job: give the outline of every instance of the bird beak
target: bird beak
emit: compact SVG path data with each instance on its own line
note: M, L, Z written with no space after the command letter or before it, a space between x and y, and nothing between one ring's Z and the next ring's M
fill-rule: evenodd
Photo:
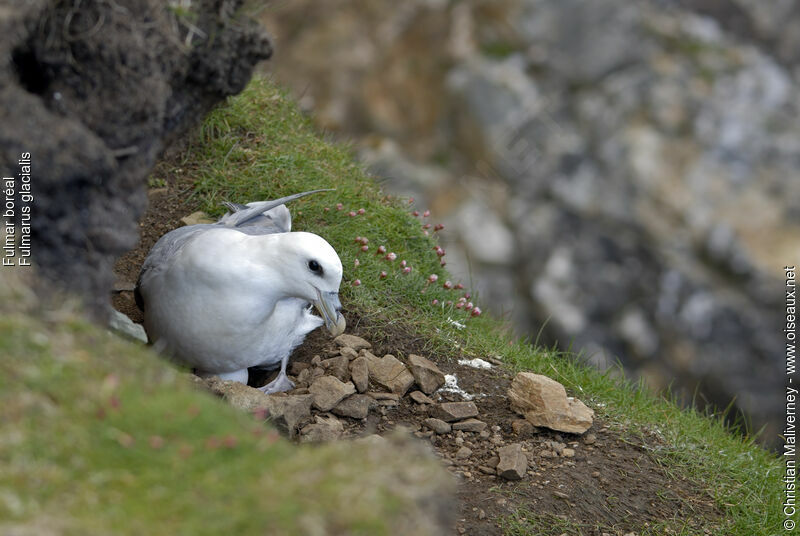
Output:
M340 311L341 305L337 292L329 292L323 293L317 288L317 293L318 299L313 302L316 308L324 319L326 327L333 337L335 337L343 333L346 327L346 321Z

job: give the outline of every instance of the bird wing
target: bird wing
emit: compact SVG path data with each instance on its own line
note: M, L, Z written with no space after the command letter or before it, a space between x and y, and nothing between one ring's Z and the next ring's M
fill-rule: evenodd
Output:
M142 266L134 293L136 303L140 310L144 311L145 306L140 287L149 279L156 276L166 268L182 247L198 235L212 229L223 227L234 229L248 235L260 235L289 232L291 228L291 216L284 204L310 194L325 191L331 191L331 189L319 189L291 195L273 200L249 203L245 205L227 202L223 203L231 212L224 215L215 224L198 224L174 229L160 238L150 251Z

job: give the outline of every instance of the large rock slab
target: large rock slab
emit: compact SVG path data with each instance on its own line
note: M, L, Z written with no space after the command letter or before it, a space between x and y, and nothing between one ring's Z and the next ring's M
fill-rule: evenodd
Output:
M369 386L369 371L367 358L363 357L358 357L351 362L350 371L351 379L359 393L363 393L367 391Z
M534 426L544 427L559 431L578 434L582 434L592 426L594 412L579 400L567 397L565 389L562 384L548 377L528 372L520 372L515 377L508 391L508 395L513 409L523 415Z
M369 372L369 376L371 380L392 392L401 396L405 394L414 383L414 377L405 365L399 360L391 354L387 354L382 358L378 358L367 353L365 356Z
M431 394L445 383L445 379L444 375L439 369L437 365L425 357L414 354L410 354L408 358L409 369L415 381L422 391L427 394Z

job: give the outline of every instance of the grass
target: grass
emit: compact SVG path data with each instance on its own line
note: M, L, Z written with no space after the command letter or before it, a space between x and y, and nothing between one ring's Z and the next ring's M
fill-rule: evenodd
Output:
M293 447L239 413L191 389L148 352L111 337L81 320L73 310L45 314L19 307L22 297L8 297L10 285L4 291L0 275L0 354L11 358L0 362L0 531L12 531L19 524L70 534L119 533L190 534L251 533L326 533L373 534L392 533L416 506L403 489L398 490L397 467L415 454L333 445L322 448ZM659 435L656 455L667 470L704 484L725 516L715 534L730 536L780 534L782 460L724 427L721 421L678 406L614 376L589 368L573 356L510 339L502 323L486 314L475 317L452 304L467 292L442 288L449 276L437 257L435 232L425 237L422 226L433 220L409 215L416 208L405 200L385 197L345 147L333 145L320 137L290 99L269 81L257 78L240 94L212 113L184 152L180 166L197 180L192 194L211 215L221 214L221 201L248 202L319 188L336 188L292 203L295 229L320 233L338 250L345 269L341 292L347 314L367 319L376 338L400 328L423 339L431 355L495 356L513 370L531 370L555 378L588 404L613 428ZM507 534L534 534L531 522L552 524L542 534L559 529L555 520L520 511L504 520ZM665 520L660 533L688 534L679 520ZM438 471L417 459L412 463L433 480ZM375 253L379 245L398 256L393 262ZM407 486L433 484L421 476ZM369 239L365 253L355 237ZM412 269L405 275L401 260ZM428 285L431 273L439 280Z
M187 157L198 174L196 193L209 213L219 214L219 202L224 199L240 202L277 197L315 188L333 188L337 191L318 194L294 203L294 227L323 235L340 254L345 270L342 293L346 308L373 319L375 328L399 324L426 340L431 353L453 353L454 344L466 356L496 356L515 370L530 370L546 374L564 383L571 392L590 403L603 419L634 433L647 430L663 439L658 454L666 468L704 484L726 516L718 534L749 536L779 533L782 517L780 510L782 465L780 458L758 447L752 440L730 432L721 421L655 396L641 387L586 366L572 356L534 346L524 341L512 342L502 323L485 315L476 318L446 302L455 300L464 293L441 288L448 276L435 252L435 233L424 237L422 225L432 220L408 214L415 208L403 199L387 199L345 148L325 143L282 91L266 80L255 80L244 93L210 115L196 143L188 150ZM380 244L398 256L394 263L373 252ZM355 237L367 237L369 252L361 252ZM412 271L404 276L398 262L406 260ZM430 273L439 276L436 284L426 284ZM364 215L348 216L361 207ZM466 326L462 330L452 323L452 319ZM676 521L675 534L684 533ZM351 285L358 278L360 286Z

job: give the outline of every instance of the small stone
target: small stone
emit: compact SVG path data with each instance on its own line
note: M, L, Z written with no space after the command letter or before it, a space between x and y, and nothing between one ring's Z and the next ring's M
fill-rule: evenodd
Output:
M532 436L534 431L534 427L531 423L524 419L517 419L512 422L512 428L515 434L523 438L528 438Z
M508 393L512 408L519 413L523 414L532 425L570 433L582 434L592 426L594 412L579 400L567 397L564 386L558 382L545 376L527 372L520 372L514 378Z
M499 462L497 466L497 474L507 480L521 480L525 475L527 470L528 464L527 458L525 454L522 450L522 446L518 443L514 443L498 449Z
M313 397L314 406L321 411L329 411L346 397L355 393L355 386L350 382L344 383L332 376L323 376L316 379L308 389Z
M309 394L303 395L265 395L268 400L267 407L270 421L277 427L292 437L296 435L299 425L310 418L313 399L313 395Z
M296 377L300 375L302 371L308 369L310 365L308 363L296 361L292 361L289 365L288 369L288 373L292 376Z
M205 385L215 394L221 397L232 406L250 412L261 409L269 408L269 400L268 396L258 389L246 385L242 383L228 380L223 381L217 377L212 377L205 380Z
M133 340L147 344L148 338L142 325L134 323L128 316L116 310L112 309L108 324L110 329L117 333Z
M399 405L399 401L398 400L388 399L380 399L382 400L377 400L377 404L380 406L385 407L391 407L389 408L395 407Z
M457 450L455 454L455 458L458 459L465 459L472 455L472 451L469 447L463 446Z
M332 416L325 417L319 416L315 416L315 423L306 425L301 431L301 441L306 442L316 442L333 441L340 438L344 431L342 423L336 417Z
M595 471L591 473L591 476L595 478L599 478L601 475L602 474L598 471Z
M569 499L569 495L566 493L558 491L553 491L553 494L557 497L564 499Z
M188 226L198 224L213 224L217 221L209 217L206 213L201 211L198 211L183 217L180 220L183 225Z
M496 470L494 468L484 465L478 465L478 470L485 474L495 474Z
M413 391L408 395L413 401L419 404L433 404L436 402L429 397L420 391Z
M445 379L444 375L439 369L436 364L424 357L414 354L408 356L409 369L417 384L424 393L431 394L445 383Z
M372 358L366 356L370 379L388 390L401 396L405 394L414 382L414 378L405 365L399 360L390 354L386 354L383 358Z
M571 458L575 456L575 450L571 448L564 448L561 453L561 456L567 458Z
M359 393L363 393L368 389L369 383L369 375L367 359L363 357L359 357L352 361L350 367L351 379Z
M590 445L594 444L596 442L597 438L596 434L592 433L588 433L584 438L584 440L585 444Z
M339 351L340 355L345 357L352 361L358 357L358 355L357 351L350 347L342 347Z
M428 418L423 421L423 425L429 428L438 434L445 434L451 432L451 425L448 423L439 419L433 418Z
M470 418L463 421L453 423L452 427L453 430L470 432L477 433L481 432L487 428L487 424L485 422L472 418Z
M341 347L348 347L357 352L362 349L366 349L371 348L371 343L360 337L349 334L344 334L337 336L334 340L334 342Z
M321 366L321 357L318 355L314 355L311 361L311 365L314 367L318 367Z
M332 412L337 415L359 419L364 419L369 415L369 410L377 405L375 400L368 396L360 394L355 394L348 397L343 400L333 408Z
M552 451L548 450L544 450L540 452L540 456L546 458L551 458L556 457L556 453Z
M431 417L438 418L446 422L451 422L465 419L478 416L478 409L474 402L468 401L466 402L450 402L433 405L430 412Z
M322 367L331 375L343 382L346 382L350 381L350 373L349 366L350 362L348 358L344 356L340 356L327 359L321 362Z

